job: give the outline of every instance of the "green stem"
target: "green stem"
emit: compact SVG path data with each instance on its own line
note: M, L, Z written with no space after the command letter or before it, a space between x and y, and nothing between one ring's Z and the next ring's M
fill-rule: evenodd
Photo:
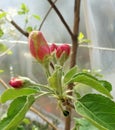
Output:
M46 69L46 73L47 77L50 77L51 75L49 69L45 68Z
M35 86L37 86L41 88L46 90L47 88L47 92L54 93L55 93L53 89L50 87L46 85L39 84L35 84Z
M47 78L51 76L50 69L49 70L50 62L49 61L43 64L43 65L45 69Z
M47 92L41 91L41 94L36 96L35 97L36 100L40 98L42 96L51 94L51 92Z
M60 101L58 101L58 105L62 112L63 112L63 108Z

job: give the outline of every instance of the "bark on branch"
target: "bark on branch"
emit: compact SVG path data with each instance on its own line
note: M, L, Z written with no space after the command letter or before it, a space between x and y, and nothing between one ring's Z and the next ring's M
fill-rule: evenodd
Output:
M71 37L72 39L72 52L70 62L70 68L71 68L76 65L77 54L78 46L78 39L77 39L79 31L79 27L80 15L80 4L81 0L75 0L74 9L74 21L73 32L73 36ZM65 130L70 130L71 128L71 108L67 106L66 108L68 112L69 111L70 112L69 116L65 119ZM73 84L70 84L68 87L69 90L72 90L73 88ZM72 96L72 92L71 92L67 94L70 94L68 95Z
M62 22L69 33L72 38L73 36L73 34L70 28L67 23L58 9L52 1L53 0L48 0L48 1L55 11L59 17Z

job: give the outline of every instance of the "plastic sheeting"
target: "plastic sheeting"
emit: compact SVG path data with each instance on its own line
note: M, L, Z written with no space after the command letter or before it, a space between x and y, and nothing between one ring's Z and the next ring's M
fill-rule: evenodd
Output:
M88 68L91 64L91 68L96 69L101 69L103 74L104 74L104 78L105 78L110 81L113 85L113 92L115 91L114 86L115 88L115 79L114 81L115 73L115 56L114 58L115 52L115 35L115 5L115 1L113 0L81 0L82 4L80 5L82 6L81 11L81 18L80 29L83 33L87 34L88 38L92 41L90 45L94 47L99 47L97 48L86 49L80 47L78 51L78 65L82 66L82 68ZM53 10L52 10L46 21L43 26L42 30L44 33L48 41L53 42L71 42L71 40L65 28ZM15 50L14 53L11 59L12 59L12 60L7 60L6 56L1 58L0 61L0 65L4 70L4 64L6 65L8 73L7 75L7 79L8 81L11 67L9 66L13 66L15 72L18 76L18 71L24 75L26 76L25 73L28 75L32 75L33 71L32 67L34 68L32 64L32 60L28 58L29 59L23 60L21 59L22 55L26 53L26 56L28 56L28 52L24 52L24 48L27 46L25 44L23 49L23 51L21 47L18 48L17 54L15 54L16 52ZM73 14L74 0L69 0L67 1L63 0L59 0L55 3L59 9L71 28L72 28L73 24ZM28 5L31 11L31 13L35 13L35 12L43 18L45 14L45 13L48 9L50 7L47 1L39 0L39 2L35 0L31 1L25 0L24 2ZM0 8L2 8L6 10L10 6L14 8L18 9L20 4L23 3L23 0L12 0L12 2L9 0L5 0L0 3ZM17 24L23 23L23 19L18 17L14 17L14 20L19 23ZM19 69L15 68L17 66L13 64L13 58L17 60L17 57L19 57L18 60L19 63L17 64L18 68ZM40 24L40 22L31 20L29 24ZM89 56L90 58L90 63L89 60ZM90 53L90 57L89 55L88 53ZM7 61L5 61L5 57L6 59ZM7 66L5 63L7 62ZM8 45L10 45L9 42ZM27 51L26 48L25 51ZM34 5L32 4L35 3Z
M101 69L103 74L104 74L104 78L105 78L111 82L113 86L113 95L115 91L115 78L114 80L115 74L115 1L113 0L84 0L83 2L85 21L88 38L91 39L91 45L94 47L100 47L97 49L90 49L90 56L91 66L92 68Z

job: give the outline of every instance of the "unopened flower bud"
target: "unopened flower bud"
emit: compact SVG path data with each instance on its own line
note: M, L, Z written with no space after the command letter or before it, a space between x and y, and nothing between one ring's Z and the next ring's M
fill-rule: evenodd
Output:
M32 56L40 62L44 62L45 58L50 55L50 49L48 44L42 33L43 32L37 31L32 31L29 35L29 48L32 55Z
M70 49L71 49L69 45L68 44L65 44L58 46L56 53L56 56L59 61L60 65L63 66L65 62L68 58L70 54Z
M18 76L19 77L15 77L11 79L9 83L11 87L12 86L13 88L17 88L28 87L32 87L32 88L39 85L35 84L37 83L35 82L30 79L26 77Z
M57 50L58 46L54 43L50 45L50 51L51 53Z
M11 79L9 83L13 88L21 88L23 85L23 80L17 77L18 78L15 77Z
M68 44L65 44L58 46L56 54L57 58L59 58L63 55L61 54L64 54L68 57L70 53L70 46Z

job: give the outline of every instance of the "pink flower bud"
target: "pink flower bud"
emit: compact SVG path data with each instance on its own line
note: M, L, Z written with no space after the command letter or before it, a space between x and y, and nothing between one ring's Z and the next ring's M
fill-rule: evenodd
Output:
M23 84L23 83L22 79L21 79L17 77L18 78L14 77L16 78L12 78L9 83L13 88L21 88Z
M57 50L58 46L57 45L53 43L53 44L50 45L50 52L55 52L53 51Z
M45 57L50 55L50 49L47 42L42 33L43 32L37 31L32 31L29 35L29 48L31 53L34 58L41 62L43 62L45 58Z
M56 54L57 58L60 58L62 54L64 54L68 57L70 53L70 46L67 44L63 44L59 46L58 46Z

